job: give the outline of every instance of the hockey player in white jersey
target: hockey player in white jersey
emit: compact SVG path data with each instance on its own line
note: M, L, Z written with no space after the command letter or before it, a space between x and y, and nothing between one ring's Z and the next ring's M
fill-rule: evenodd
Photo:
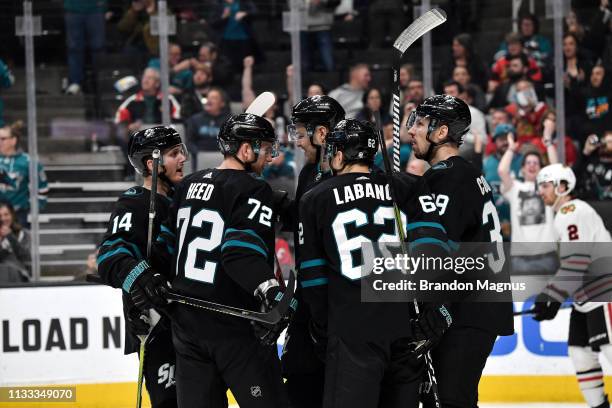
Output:
M612 239L601 218L589 204L572 196L572 192L576 184L576 179L572 169L561 164L553 164L542 168L537 177L539 193L545 204L552 207L555 212L554 225L557 237L560 244L560 268L542 292L535 298L534 319L539 321L553 319L563 302L571 296L574 301L571 312L568 342L569 355L575 368L580 388L588 405L597 408L609 408L609 403L604 391L602 368L598 359L598 352L602 353L612 363L612 303L607 303L612 293L612 273L610 269L612 258Z

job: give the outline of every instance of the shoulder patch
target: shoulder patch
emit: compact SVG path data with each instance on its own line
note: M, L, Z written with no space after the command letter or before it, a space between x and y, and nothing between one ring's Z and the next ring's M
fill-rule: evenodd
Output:
M134 187L132 187L124 192L123 195L126 196L137 196L142 194L142 190L138 188Z
M561 214L566 214L574 212L576 208L575 204L572 204L565 206L560 209Z
M433 170L438 170L447 169L453 167L453 163L450 161L447 160L439 162L430 168Z
M211 179L212 177L212 172L209 172L207 173L201 178L206 179Z
M366 176L361 176L355 179L359 181L362 180L370 180L370 178Z

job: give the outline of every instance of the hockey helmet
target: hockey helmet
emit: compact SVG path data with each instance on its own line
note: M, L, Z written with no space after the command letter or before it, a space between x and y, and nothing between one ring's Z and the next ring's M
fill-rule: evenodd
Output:
M338 123L331 134L326 140L329 157L333 157L337 151L342 151L346 162L348 163L358 161L362 161L372 164L378 149L378 144L377 131L371 123L355 119L345 119Z
M539 185L546 182L552 182L555 189L555 194L562 196L568 195L576 187L576 178L574 173L571 168L560 163L554 163L556 164L551 164L541 169L537 176L537 184ZM558 187L563 180L567 183L567 189L563 192L559 192Z
M407 127L411 128L418 117L426 118L430 118L430 122L428 131L428 135L439 126L444 125L448 126L448 137L454 142L460 145L463 141L463 136L469 131L471 122L471 116L468 105L463 101L456 97L448 95L434 95L424 100L412 113L407 123Z
M154 150L159 149L162 154L166 150L177 145L182 145L186 158L188 158L188 152L182 141L179 133L174 128L167 126L158 126L138 131L131 136L128 143L128 158L131 164L138 173L142 175L147 175L146 160L151 157Z
M234 115L227 119L222 125L218 134L217 140L219 148L224 155L235 155L240 146L243 142L249 142L257 155L261 146L261 142L265 141L273 143L273 157L277 157L278 147L278 143L274 129L268 120L260 116L243 112L242 114Z
M305 125L309 137L313 136L316 126L323 125L332 131L337 123L345 118L345 110L335 99L326 95L316 95L304 99L295 105L292 109L291 123L288 127L288 134L291 140L295 140L299 137L295 127L296 122Z

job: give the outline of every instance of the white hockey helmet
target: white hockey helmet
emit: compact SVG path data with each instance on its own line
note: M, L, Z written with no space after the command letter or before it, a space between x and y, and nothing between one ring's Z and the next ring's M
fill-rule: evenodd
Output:
M555 163L544 167L539 172L537 176L537 184L539 185L545 182L552 182L555 188L555 193L559 196L564 196L569 194L576 187L576 178L574 173L571 168L560 163ZM567 189L563 192L559 192L558 188L562 180L567 183Z

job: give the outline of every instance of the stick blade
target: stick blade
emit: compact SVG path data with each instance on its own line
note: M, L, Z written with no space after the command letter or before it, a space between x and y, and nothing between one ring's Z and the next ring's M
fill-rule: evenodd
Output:
M446 21L447 17L445 11L439 8L433 8L413 21L400 35L395 41L393 46L402 54L419 38L425 34Z
M256 99L250 104L245 113L253 114L259 116L263 116L265 112L273 106L276 100L274 94L268 91L265 91L256 97Z

